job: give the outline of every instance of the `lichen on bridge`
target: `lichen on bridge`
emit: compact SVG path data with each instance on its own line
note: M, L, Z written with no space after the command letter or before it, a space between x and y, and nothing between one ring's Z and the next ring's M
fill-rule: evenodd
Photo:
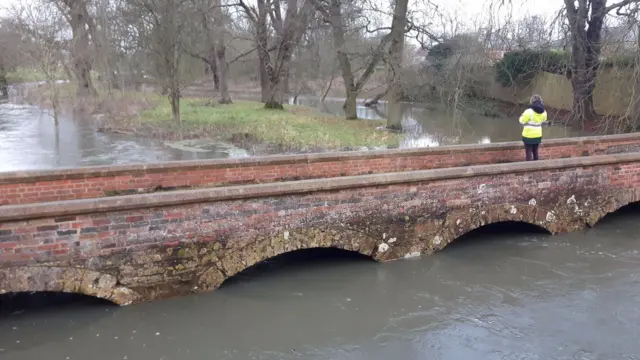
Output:
M581 230L594 224L605 215L629 203L638 201L640 153L627 153L540 161L444 168L217 187L131 195L0 206L0 292L43 291L77 292L106 299L122 305L176 295L214 290L226 279L266 259L294 250L330 247L357 252L381 262L433 253L470 231L495 222L515 221L533 224L552 233Z

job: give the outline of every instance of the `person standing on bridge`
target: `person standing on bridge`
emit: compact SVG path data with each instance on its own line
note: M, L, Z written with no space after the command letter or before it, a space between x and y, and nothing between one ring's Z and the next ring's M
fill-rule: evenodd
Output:
M547 112L545 111L542 97L538 95L533 95L530 99L530 107L522 113L519 119L520 124L523 125L522 137L525 147L526 161L535 161L539 159L538 150L542 140L542 124L547 121Z

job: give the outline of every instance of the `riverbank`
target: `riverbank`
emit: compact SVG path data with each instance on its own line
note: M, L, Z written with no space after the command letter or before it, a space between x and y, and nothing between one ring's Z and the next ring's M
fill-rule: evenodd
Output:
M284 111L264 109L262 103L251 101L237 101L229 105L222 105L210 100L199 98L186 98L181 101L181 123L173 122L168 102L162 101L132 117L105 121L102 131L123 133L170 140L205 139L228 142L253 154L293 152L309 152L363 148L397 147L399 135L378 129L385 122L377 121L347 121L332 115L322 114L304 106L286 106Z
M60 84L57 89L61 109L81 110L98 119L100 132L123 134L168 141L185 140L198 140L228 143L243 149L252 154L296 153L361 149L396 148L402 135L379 129L385 125L385 121L369 120L347 121L340 117L320 113L312 108L303 106L285 106L285 111L264 109L261 102L242 100L229 105L221 105L211 99L200 97L184 97L181 102L181 123L173 121L169 103L165 97L153 92L101 92L97 98L81 102L75 99L73 84ZM53 91L45 84L29 91L26 101L52 109Z

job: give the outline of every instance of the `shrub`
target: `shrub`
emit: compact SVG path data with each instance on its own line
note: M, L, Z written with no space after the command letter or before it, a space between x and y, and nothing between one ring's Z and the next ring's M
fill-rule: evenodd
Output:
M495 64L495 73L496 81L502 85L509 86L530 81L538 72L543 71L558 74L566 74L569 68L570 61L570 57L568 53L563 51L538 51L525 49L525 50L506 53L503 58L499 62Z

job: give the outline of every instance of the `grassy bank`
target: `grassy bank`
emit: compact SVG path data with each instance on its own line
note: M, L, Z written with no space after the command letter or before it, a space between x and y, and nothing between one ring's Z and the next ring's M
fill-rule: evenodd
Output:
M178 124L173 121L168 101L158 101L155 106L141 112L137 115L115 124L111 121L112 131L117 130L125 132L130 128L135 134L170 139L198 139L207 138L229 142L253 152L264 153L272 153L293 151L297 152L348 149L363 147L393 147L398 145L398 135L375 129L386 123L377 121L348 121L332 115L321 114L310 108L298 106L287 106L284 111L264 109L260 102L238 101L230 105L219 105L205 99L190 99L182 99L181 106L182 123Z
M362 120L348 121L340 117L320 113L314 109L302 106L286 106L284 110L265 110L262 103L250 101L237 101L229 105L220 105L210 99L200 98L182 98L181 103L181 123L173 122L170 106L167 98L156 93L140 92L99 91L98 98L80 100L76 98L74 84L61 84L56 87L61 107L67 109L74 107L98 116L101 120L101 131L169 140L208 139L230 143L256 154L268 154L288 152L312 152L384 147L397 147L401 135L376 128L387 124L383 121ZM47 86L40 86L32 90L27 97L28 102L50 108L53 91Z

